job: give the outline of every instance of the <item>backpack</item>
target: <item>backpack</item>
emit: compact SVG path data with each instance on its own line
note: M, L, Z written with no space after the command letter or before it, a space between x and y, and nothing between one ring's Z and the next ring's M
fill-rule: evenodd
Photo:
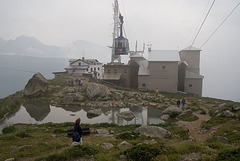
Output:
M72 136L73 140L73 142L79 142L80 140L80 136L78 132L74 132Z

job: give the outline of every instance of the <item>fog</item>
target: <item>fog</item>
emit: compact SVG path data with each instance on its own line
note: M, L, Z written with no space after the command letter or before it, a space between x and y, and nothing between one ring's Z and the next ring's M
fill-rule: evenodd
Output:
M45 44L65 47L77 40L85 40L106 47L112 44L113 14L112 4L114 0L70 0L20 0L0 0L0 37L6 40L14 39L20 35L31 36L36 38ZM197 0L193 1L185 0L173 0L169 1L149 0L119 0L120 11L124 17L124 28L132 50L134 49L135 41L138 41L140 50L143 43L152 44L152 50L180 50L190 46L197 31L208 9L213 1L207 0ZM201 60L200 73L204 76L203 87L203 96L223 99L227 99L240 102L240 73L238 69L238 63L240 59L240 7L238 7L207 43L201 49ZM214 4L193 46L200 48L203 44L239 2L239 0L218 0ZM102 62L110 62L110 53L101 53ZM63 57L72 58L82 58L82 53L72 55L67 54ZM86 52L84 57L89 58ZM122 59L126 60L126 56ZM145 54L146 59L148 54Z

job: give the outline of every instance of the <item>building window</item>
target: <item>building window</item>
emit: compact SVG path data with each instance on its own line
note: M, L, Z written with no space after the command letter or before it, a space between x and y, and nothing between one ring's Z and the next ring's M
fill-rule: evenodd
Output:
M142 87L145 87L147 85L144 83L142 83Z
M127 69L124 69L124 73L127 73Z
M162 69L165 70L166 68L165 64L164 66L163 64Z
M114 69L114 73L117 73L117 69Z
M86 70L88 73L88 68Z
M81 63L79 61L79 66L81 66Z
M98 78L100 76L99 72L98 74Z
M189 87L192 87L192 84L189 84Z
M98 72L100 70L99 66L98 68Z
M93 68L91 68L91 73L93 70Z
M110 73L110 69L107 69L107 73Z

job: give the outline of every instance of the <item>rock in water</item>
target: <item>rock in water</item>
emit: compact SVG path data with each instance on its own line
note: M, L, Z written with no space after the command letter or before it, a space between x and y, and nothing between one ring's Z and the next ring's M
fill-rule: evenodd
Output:
M36 73L38 74L34 74L32 78L30 79L25 87L23 92L25 96L34 97L40 96L41 95L47 91L48 87L48 82L46 78L40 73Z
M123 112L122 112L118 114L116 114L117 116L124 119L128 121L131 121L134 117L135 119L135 116L133 112L129 111L125 111Z

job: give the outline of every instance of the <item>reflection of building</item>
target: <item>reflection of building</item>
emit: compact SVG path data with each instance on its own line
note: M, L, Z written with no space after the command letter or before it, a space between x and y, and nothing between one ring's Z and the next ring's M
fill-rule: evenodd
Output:
M47 104L40 102L28 102L23 105L26 109L26 110L32 118L33 118L37 121L41 121L49 114L50 110L50 106Z
M82 75L80 76L86 75L99 79L102 75L103 71L102 67L103 65L96 59L85 59L84 57L81 59L70 59L69 62L69 66L64 69L67 71L63 72L54 72L52 73L56 76L65 74L72 75Z

